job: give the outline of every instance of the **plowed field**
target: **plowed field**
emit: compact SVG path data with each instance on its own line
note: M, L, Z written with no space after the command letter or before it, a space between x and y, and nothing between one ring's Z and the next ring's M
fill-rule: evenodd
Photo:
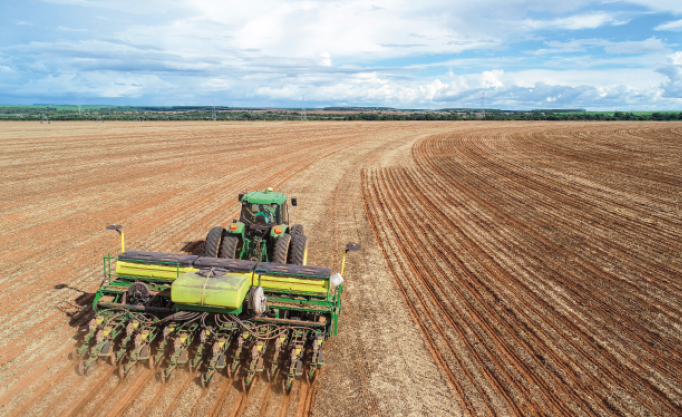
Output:
M0 136L0 416L408 416L489 415L682 416L682 124L672 123L277 123L88 123L2 123ZM309 263L339 270L342 245L352 240L364 246L348 263L340 334L326 345L326 367L313 385L298 380L290 396L261 380L248 397L234 381L223 378L206 391L184 370L164 386L142 367L122 382L111 367L101 362L91 377L80 377L67 359L77 329L92 319L91 295L101 281L101 255L118 251L117 235L104 230L105 224L123 223L128 249L180 252L198 248L210 227L229 223L238 212L237 193L271 186L300 199L292 214L292 221L305 225L311 247Z

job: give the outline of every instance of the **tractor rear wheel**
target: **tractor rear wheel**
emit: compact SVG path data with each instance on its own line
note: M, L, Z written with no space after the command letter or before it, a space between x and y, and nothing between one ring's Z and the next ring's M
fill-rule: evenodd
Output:
M289 258L289 263L297 265L305 265L307 262L307 236L301 234L297 234L292 237L291 248Z
M274 247L273 254L273 258L272 262L277 263L287 263L287 256L289 252L289 249L292 238L290 234L285 233L280 237L276 241Z
M290 234L293 235L302 235L304 230L303 227L304 226L299 224L295 224L291 226L290 230Z
M224 235L221 246L220 255L221 258L230 259L237 259L237 248L239 243L239 239L237 236L229 235Z
M222 227L218 226L219 227L214 227L208 232L205 243L204 250L204 256L211 257L218 257L220 249L221 241L226 230Z

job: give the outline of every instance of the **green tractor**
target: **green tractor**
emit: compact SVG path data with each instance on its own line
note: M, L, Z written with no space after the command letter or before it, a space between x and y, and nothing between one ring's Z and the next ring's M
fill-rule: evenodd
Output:
M235 219L227 228L220 226L213 227L207 234L204 249L204 256L218 258L246 260L258 262L269 262L285 264L306 265L307 259L307 238L303 233L303 226L298 224L290 225L287 198L285 194L274 192L271 187L264 191L256 191L240 194L238 198L242 205L241 214L239 220ZM291 206L297 206L296 198L291 198Z

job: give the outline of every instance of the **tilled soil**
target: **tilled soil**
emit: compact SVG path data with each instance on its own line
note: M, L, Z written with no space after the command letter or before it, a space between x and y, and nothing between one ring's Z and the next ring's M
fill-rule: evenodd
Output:
M0 225L4 233L0 236L1 295L0 358L0 414L10 416L142 415L209 416L390 415L422 414L422 410L441 409L444 401L455 401L424 346L417 326L411 321L367 223L360 186L360 171L391 149L434 133L448 131L449 124L287 123L53 123L49 125L4 123L0 132ZM238 213L237 194L246 189L261 189L270 186L299 198L299 206L291 211L292 220L305 226L311 247L308 263L339 269L343 246L350 240L362 243L364 250L349 257L340 336L327 343L326 366L313 386L298 380L291 396L283 396L279 387L259 381L247 398L239 385L223 378L204 391L194 376L181 371L163 387L151 371L139 366L127 380L120 382L113 368L101 361L92 376L80 378L66 356L74 346L76 331L91 319L91 295L101 281L101 255L118 252L118 235L104 230L105 224L123 223L127 249L177 252L198 247L211 226L228 224ZM423 386L434 395L418 401ZM417 371L408 365L413 361L420 365Z
M511 123L453 122L335 123L55 123L48 125L3 122L0 132L0 266L4 274L0 278L0 415L57 416L256 416L643 415L682 415L681 289L682 125L675 123ZM364 248L349 256L339 336L326 343L326 365L315 382L297 381L290 396L283 395L278 385L259 380L247 397L236 382L223 377L205 391L194 376L181 370L164 386L151 371L139 366L124 382L103 361L90 377L80 377L66 355L73 348L75 332L92 318L91 295L101 281L101 255L118 251L117 235L104 230L105 224L123 223L128 249L180 252L198 248L210 227L229 223L238 213L237 193L271 186L299 199L291 220L303 224L310 241L309 263L339 269L343 246L353 240Z
M457 397L457 415L682 416L682 357L680 325L682 321L682 215L682 128L681 124L517 125L498 127L492 124L483 129L434 135L417 141L412 148L415 166L366 169L363 174L363 193L372 227L406 302L416 317L434 356Z

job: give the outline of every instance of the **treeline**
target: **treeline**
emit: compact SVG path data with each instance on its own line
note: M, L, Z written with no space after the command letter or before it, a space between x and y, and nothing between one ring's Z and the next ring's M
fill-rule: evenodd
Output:
M39 120L64 121L88 120L95 121L183 121L217 120L224 121L293 121L302 119L301 112L288 109L258 109L216 108L214 114L213 109L185 107L148 107L142 108L120 107L109 107L82 109L79 115L78 109L60 107L0 107L0 120L16 120L35 121ZM682 120L682 112L587 112L558 110L557 112L545 110L535 110L527 112L513 112L494 109L486 110L484 118L482 112L471 109L448 109L448 111L409 111L391 112L375 111L368 112L316 113L308 114L304 119L314 121L346 120L385 121L443 121L466 120L504 120L597 121L666 121Z
M682 120L682 112L655 112L643 114L636 114L632 112L623 112L617 111L612 114L604 112L605 113L539 113L535 112L522 114L500 115L486 115L485 120L533 120L574 121L587 121L591 120L600 121L671 121Z
M381 120L385 121L396 120L426 120L430 121L445 120L464 120L460 115L455 112L449 113L442 113L418 113L396 114L388 113L390 114L372 113L363 113L347 115L343 116L343 120Z
M388 107L363 107L341 106L334 106L332 107L324 107L323 110L328 111L361 111L359 112L368 111L400 111L394 108Z
M524 113L515 113L495 112L491 114L486 114L484 118L481 114L466 114L461 115L457 113L421 113L399 114L371 114L363 113L344 116L344 120L457 120L538 120L561 121L587 121L591 120L600 121L671 121L682 120L682 112L678 113L674 112L655 112L648 114L637 114L630 112L623 112L617 111L612 114L606 113L543 113L536 112Z
M38 120L63 121L76 121L80 120L101 121L184 121L219 120L225 121L232 120L301 120L301 112L281 111L267 111L263 112L239 111L232 108L228 111L216 108L215 115L212 110L201 109L191 110L183 109L183 111L167 109L163 111L150 109L142 110L132 110L121 108L108 108L84 110L79 114L77 110L61 110L56 111L52 108L41 111L34 109L4 108L0 107L0 120L19 120L34 121ZM342 115L335 118L341 121Z

